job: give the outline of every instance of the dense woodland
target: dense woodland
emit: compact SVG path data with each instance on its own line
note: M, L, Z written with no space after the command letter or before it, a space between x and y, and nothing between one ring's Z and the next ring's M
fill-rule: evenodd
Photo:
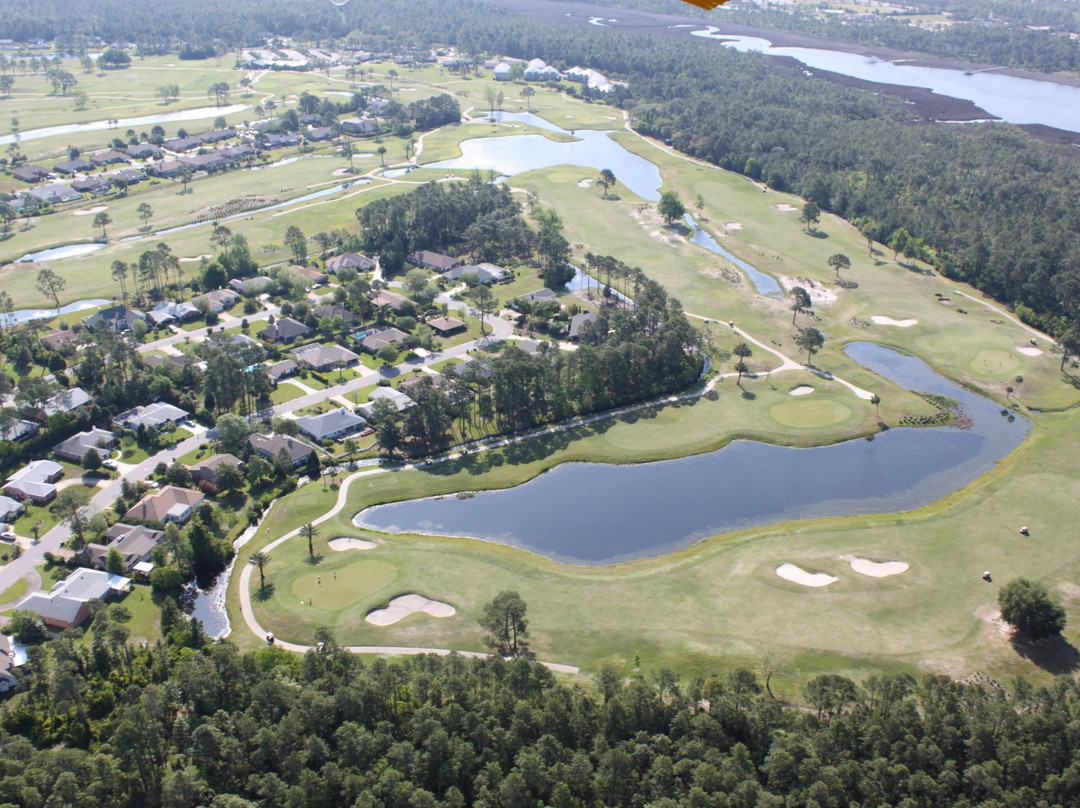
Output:
M790 708L771 696L754 674L744 669L683 684L667 669L626 677L605 667L589 691L573 680L560 682L546 669L530 662L428 657L366 664L335 646L331 636L322 632L323 650L300 657L272 647L241 655L229 644L206 646L196 624L175 623L166 643L142 650L129 646L122 613L102 610L93 620L91 642L57 641L30 649L28 692L0 715L0 807L173 808L452 806L706 806L752 808L869 806L1019 808L1076 804L1080 797L1076 726L1080 687L1067 677L1038 690L1020 680L1007 692L992 685L964 685L941 676L880 675L859 685L834 674L811 679L803 694L809 709Z

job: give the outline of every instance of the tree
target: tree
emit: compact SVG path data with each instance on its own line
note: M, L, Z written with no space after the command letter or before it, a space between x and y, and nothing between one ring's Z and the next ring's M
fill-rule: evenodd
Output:
M695 209L697 212L699 220L702 216L702 215L705 204L704 198L700 193L696 197L694 204Z
M46 641L49 637L48 630L38 614L30 611L19 611L12 616L9 626L12 636L18 644L25 646L37 645Z
M139 217L143 220L144 228L149 229L149 221L153 214L153 210L149 203L143 202L138 205L137 210Z
M1024 578L1017 578L1004 585L998 595L998 602L1003 620L1013 626L1030 640L1041 640L1061 633L1066 624L1066 613L1062 606L1053 600L1043 585Z
M387 148L381 144L375 151L379 154L380 160L380 164L381 166L385 165L384 157L387 152Z
M736 344L732 350L733 354L739 357L739 361L736 364L735 368L738 373L737 384L741 386L741 378L744 373L748 372L749 368L745 360L752 355L752 349L749 344L743 340Z
M260 577L260 591L265 590L265 569L269 566L270 560L269 554L260 551L253 554L249 559L249 564L256 567L259 571Z
M317 480L321 475L321 464L317 453L313 450L307 456L305 467L305 473L310 480Z
M50 509L63 522L69 522L73 531L82 541L85 526L90 494L86 489L79 487L68 487L59 492Z
M531 99L535 94L535 90L532 86L527 86L521 90L521 97L526 100L527 111L531 112Z
M1071 355L1072 356L1080 354L1080 327L1074 326L1066 331L1058 340L1062 355L1062 359L1060 365L1060 371L1064 372L1066 363Z
M92 223L94 227L100 227L102 231L101 241L107 241L106 226L113 221L106 211L100 211L95 215Z
M398 358L399 352L398 348L391 344L388 344L381 347L376 354L376 358L380 360L386 366L392 365L396 360Z
M6 96L10 96L11 91L14 85L15 81L13 77L8 75L0 76L0 93Z
M616 178L613 172L609 169L606 168L601 171L599 176L596 181L604 190L603 193L603 197L607 199L608 195L609 189L614 186L616 182Z
M208 97L213 96L217 106L222 106L228 99L230 91L228 83L224 82L216 82L208 87Z
M121 575L126 572L126 568L123 555L118 550L115 546L110 548L106 556L106 571L111 574L116 575Z
M53 298L57 309L59 309L59 293L63 291L66 285L66 280L58 275L51 269L47 267L43 267L38 273L36 277L35 288L45 296Z
M128 265L124 261L115 260L111 266L111 278L119 283L121 287L122 296L125 306L127 303L127 293L126 284L129 273Z
M876 412L876 417L880 424L880 407L881 399L879 395L875 393L871 395L870 402L875 406Z
M224 452L235 455L241 455L247 442L247 438L251 433L252 429L250 423L243 417L234 413L224 413L216 420L215 429L219 445Z
M485 336L485 318L494 311L498 303L491 290L486 284L479 284L467 292L477 310L481 323L481 335Z
M91 472L95 472L101 469L102 465L102 457L96 449L91 448L86 451L81 464L83 469Z
M524 640L527 633L526 605L520 594L513 590L505 590L496 595L494 599L485 605L483 614L478 621L485 633L484 643L502 657L516 657L528 654L528 648Z
M810 295L802 286L796 286L791 290L792 300L791 308L793 312L793 317L792 322L794 327L796 317L799 313L803 313L810 309L812 302Z
M840 274L841 270L845 270L851 268L851 262L848 256L842 253L836 253L829 257L827 262L830 267L834 268L838 281L840 278Z
M236 466L230 463L224 463L218 467L215 473L214 480L214 484L222 494L227 494L241 489L244 484L244 478L242 474Z
M810 327L799 332L795 340L797 345L808 352L807 366L811 364L812 356L824 345L824 334L817 328Z
M894 260L901 253L906 251L911 237L905 228L900 228L892 232L887 245L894 253Z
M284 242L292 251L295 263L303 263L307 257L307 240L300 228L295 225L290 225L285 232Z
M309 551L309 557L314 558L313 540L318 534L318 530L316 526L311 523L305 523L300 529L300 534L307 539Z
M814 201L808 201L802 207L799 221L805 223L806 227L805 229L807 233L811 232L813 228L820 220L820 208Z
M687 210L675 191L667 191L662 194L658 207L658 212L667 225L671 225L685 216Z

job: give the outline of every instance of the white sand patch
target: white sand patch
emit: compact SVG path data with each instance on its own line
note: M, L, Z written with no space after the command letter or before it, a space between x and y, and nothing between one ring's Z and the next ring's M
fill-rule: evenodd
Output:
M410 594L397 597L390 601L387 608L373 611L366 616L366 621L371 624L382 627L394 624L414 613L421 611L433 617L442 618L453 616L457 611L450 605L442 602L431 600L415 594Z
M106 205L98 205L88 209L73 211L73 215L82 216L99 213L107 210L108 206Z
M783 579L802 585L812 587L824 587L836 582L839 578L823 573L810 573L791 563L785 563L776 568L776 574Z
M606 120L611 120L613 121L619 119L615 116L604 116Z
M336 538L329 541L328 545L330 549L336 551L359 550L369 550L374 548L378 545L373 541L353 538Z
M793 206L786 203L780 203L776 205L776 210L783 212L792 212L798 210Z
M882 578L905 573L909 568L909 564L899 561L877 562L849 555L848 560L852 569L859 574L877 578Z
M834 289L825 287L809 278L796 278L782 275L779 279L787 292L797 286L804 288L810 296L812 307L834 304L838 299L838 292Z
M1038 356L1043 355L1044 352L1039 348L1028 346L1016 346L1016 350L1021 353L1028 356Z
M808 385L800 385L790 390L789 394L793 396L804 396L815 392L815 387Z
M581 180L577 183L578 187L585 188L589 188L593 183L593 178L586 178Z
M743 226L741 223L735 222L727 223L724 226L726 230L741 230Z
M903 328L907 328L918 324L919 320L910 318L902 320L896 320L886 316L874 315L869 319L876 324L881 325L893 326Z
M197 256L186 257L182 257L178 259L180 263L185 263L196 262L200 261L204 258L210 259L213 256L209 253L205 253Z
M339 168L332 171L331 175L336 177L340 176L344 176L352 173L350 169L346 167L342 167L344 168Z

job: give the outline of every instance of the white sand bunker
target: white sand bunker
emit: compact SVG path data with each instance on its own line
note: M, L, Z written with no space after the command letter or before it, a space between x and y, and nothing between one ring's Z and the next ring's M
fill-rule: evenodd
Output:
M785 563L776 568L776 574L783 579L802 585L812 587L822 587L830 585L839 579L825 573L810 573L791 563Z
M789 391L789 395L796 396L804 396L815 392L815 388L812 386L803 384L796 387Z
M781 203L776 205L776 210L783 212L792 212L796 210L795 206L785 203Z
M205 253L197 256L182 257L177 260L182 263L188 263L201 261L204 258L210 259L213 256L209 253Z
M432 617L443 618L452 616L457 612L451 605L437 601L431 600L415 594L410 594L397 597L390 601L388 607L370 612L365 618L368 623L378 626L389 626L416 612L424 612Z
M909 568L909 564L899 561L877 562L862 558L852 556L848 558L852 570L860 574L877 578L882 578L905 573Z
M346 167L336 169L331 172L331 176L339 177L340 176L344 176L352 173L351 168Z
M1021 353L1030 356L1039 356L1044 353L1041 349L1029 346L1016 346L1016 350Z
M731 222L724 225L726 230L741 230L743 226L741 223L735 222Z
M876 324L881 325L893 326L903 328L907 328L918 324L919 320L910 318L902 320L896 320L890 317L878 315L874 315L869 319Z
M589 188L593 183L593 178L586 178L581 180L577 183L578 187L585 188Z
M73 215L82 216L99 213L107 210L108 206L106 205L98 205L88 209L73 211Z
M329 541L328 545L330 549L336 551L359 550L365 550L374 549L377 545L374 541L352 538L336 538Z

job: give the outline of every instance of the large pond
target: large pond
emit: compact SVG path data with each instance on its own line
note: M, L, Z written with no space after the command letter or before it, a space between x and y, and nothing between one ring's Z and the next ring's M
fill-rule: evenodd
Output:
M38 309L16 310L0 316L0 322L5 328L11 325L19 324L38 319L51 319L58 316L65 315L103 306L112 301L102 299L94 299L92 300L81 300L57 309Z
M662 179L656 165L624 148L609 136L609 132L593 130L573 130L575 140L567 142L554 141L537 134L467 139L460 144L462 155L457 158L426 164L425 168L462 170L491 169L508 176L558 165L575 165L594 169L598 172L606 168L611 170L619 181L644 200L658 201ZM500 122L520 122L560 134L572 134L545 119L528 113L497 113Z
M702 30L693 31L692 35L719 41L724 45L742 51L757 51L767 55L791 57L810 67L869 81L911 87L927 88L941 95L969 100L985 111L1008 122L1019 124L1039 124L1080 133L1080 87L1005 75L996 71L971 72L895 63L846 52L822 49L774 46L767 39L723 34L710 25Z
M139 117L120 119L115 121L103 120L74 124L61 125L28 130L19 134L19 141L33 140L53 136L95 131L116 130L121 133L127 129L166 123L206 119L233 114L251 108L246 104L234 104L229 106L215 107L203 107ZM0 146L15 142L15 134L0 136Z
M565 464L513 489L477 493L469 499L452 496L381 505L357 513L354 524L386 532L407 532L479 538L518 547L564 563L595 565L660 555L722 532L778 522L832 516L903 511L923 506L967 485L1016 448L1028 433L1031 424L1021 417L1012 422L1002 416L999 406L944 379L918 358L872 343L852 343L846 351L856 361L905 388L944 395L959 401L971 427L893 428L875 436L822 447L794 449L739 440L721 450L682 459L628 466L577 463Z

